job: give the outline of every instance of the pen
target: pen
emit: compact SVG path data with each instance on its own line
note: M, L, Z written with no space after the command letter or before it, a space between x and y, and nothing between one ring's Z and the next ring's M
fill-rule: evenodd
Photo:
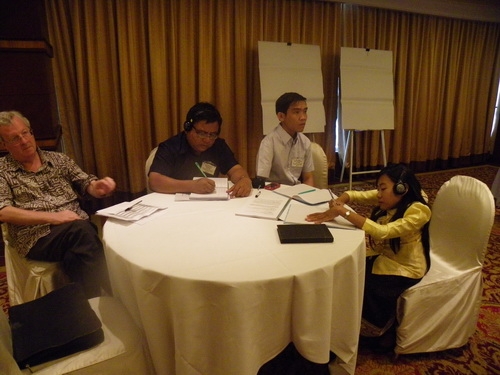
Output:
M202 173L203 177L207 178L206 174L204 173L200 166L198 162L195 162L196 167L198 168L201 173Z
M310 190L304 191L297 194L303 194L313 192L317 189L312 189Z
M124 211L126 212L129 211L135 206L142 202L142 200L140 200L138 201L125 209Z
M255 198L258 198L260 195L261 194L260 185L258 187L258 192L255 196Z
M328 189L331 197L333 199L335 199L335 197L331 189Z

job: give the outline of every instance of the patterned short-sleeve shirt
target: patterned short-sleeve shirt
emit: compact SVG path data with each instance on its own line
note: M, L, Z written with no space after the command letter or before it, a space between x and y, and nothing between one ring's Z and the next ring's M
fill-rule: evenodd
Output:
M96 180L97 177L86 173L70 158L66 155L58 152L45 151L38 149L42 164L41 168L35 172L27 171L9 154L4 157L0 158L0 210L8 206L35 211L57 212L65 210L75 211L82 219L88 219L88 215L81 209L78 198L87 195L86 190L91 181ZM30 225L17 225L8 223L9 238L21 255L25 256L38 239L48 234L50 230L50 224Z

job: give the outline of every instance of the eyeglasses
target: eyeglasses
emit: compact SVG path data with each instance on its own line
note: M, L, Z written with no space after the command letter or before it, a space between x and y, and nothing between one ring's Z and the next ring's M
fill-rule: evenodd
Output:
M19 145L22 141L23 140L29 139L33 134L33 133L32 129L27 129L23 131L22 131L19 135L15 136L10 139L2 141L6 144L13 145Z
M199 138L203 139L207 139L214 140L218 138L219 134L219 132L207 132L196 129L194 126L192 128L195 132Z

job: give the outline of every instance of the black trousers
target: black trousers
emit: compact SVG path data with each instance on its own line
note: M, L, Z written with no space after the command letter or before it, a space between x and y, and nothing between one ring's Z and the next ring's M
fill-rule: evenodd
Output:
M282 352L262 366L256 375L330 375L328 364L320 364L309 361L306 359L298 352L293 343L290 343ZM334 361L335 355L331 351L330 354L330 361Z
M39 239L31 249L27 255L29 259L45 261L61 262L63 270L68 276L71 281L80 283L83 287L87 298L92 298L101 295L101 288L111 295L111 291L108 273L104 253L103 246L98 236L97 229L94 224L87 220L77 220L59 225L52 225L48 235Z
M362 317L369 322L378 327L383 328L395 316L397 307L397 300L401 293L412 286L418 283L421 279L414 279L401 276L383 275L372 274L373 264L377 256L366 258L366 267L364 293L364 298L362 312Z

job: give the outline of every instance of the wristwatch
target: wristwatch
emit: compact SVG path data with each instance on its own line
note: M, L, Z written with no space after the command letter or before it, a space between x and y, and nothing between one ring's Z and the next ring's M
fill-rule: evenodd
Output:
M351 212L348 210L347 210L344 216L346 218L348 218L350 216Z

